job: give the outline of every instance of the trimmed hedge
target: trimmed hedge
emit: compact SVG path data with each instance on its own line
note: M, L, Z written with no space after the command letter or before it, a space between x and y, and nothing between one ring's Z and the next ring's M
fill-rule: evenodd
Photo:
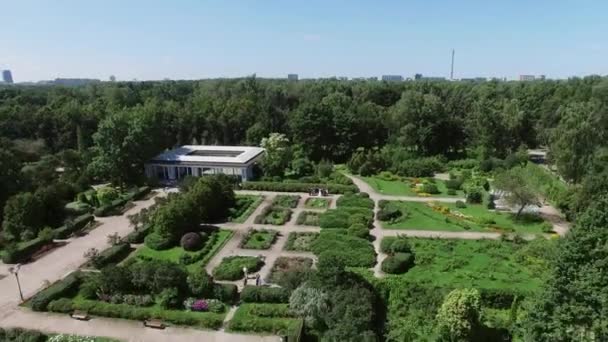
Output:
M139 228L141 229L135 230L124 237L123 236L123 241L134 244L139 244L143 243L146 236L152 232L152 229L150 225L146 226Z
M122 243L110 247L101 252L92 262L93 266L100 269L109 265L120 262L123 259L132 251L130 244L126 243Z
M61 227L56 229L53 231L55 239L64 239L68 237L73 233L85 227L86 225L94 220L94 216L90 214L85 214L80 216L79 216L74 219L71 224L67 224Z
M99 207L94 210L94 215L98 217L102 217L114 215L118 210L120 208L125 205L128 201L127 199L116 199L111 202L111 204Z
M367 240L352 236L343 234L336 232L322 231L319 236L312 244L312 250L314 254L321 258L330 254L336 255L345 261L346 266L355 267L373 267L376 263L376 254L372 245Z
M81 281L79 272L73 272L63 279L56 282L47 288L36 294L31 300L31 308L35 311L46 311L47 307L51 301L65 296L72 291L76 291Z
M193 326L210 329L218 329L223 325L224 314L219 314L207 312L196 312L172 310L160 310L157 308L138 307L126 304L114 304L98 301L86 300L72 301L67 298L52 302L49 306L49 311L65 313L75 310L80 310L85 311L92 315L114 318L121 318L141 321L152 318L179 325Z
M143 187L139 187L137 191L135 192L133 196L133 200L139 200L145 197L145 196L151 192L151 188L148 186L141 186Z
M23 262L29 260L33 254L34 254L47 244L52 244L51 240L37 238L23 243L18 244L16 248L7 248L4 253L2 257L3 263L7 264L11 264Z
M327 188L331 194L335 194L354 193L359 192L359 188L354 185L328 184L302 183L282 183L274 182L252 181L248 181L241 184L241 189L245 190L264 191L289 192L309 192L311 188Z
M0 341L6 342L10 341L21 342L46 342L49 336L39 331L33 330L29 330L18 328L14 328L6 329L0 328Z
M288 303L289 301L290 293L287 289L279 287L255 286L245 286L241 293L240 297L242 301L246 302L263 303Z

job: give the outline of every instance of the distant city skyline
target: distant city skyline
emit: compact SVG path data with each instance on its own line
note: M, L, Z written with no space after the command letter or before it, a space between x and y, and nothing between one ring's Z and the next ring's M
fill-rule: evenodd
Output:
M385 75L400 75L407 79L419 74L450 79L451 50L456 49L454 78L496 77L517 80L520 75L545 75L549 78L608 74L608 64L604 62L608 47L603 36L608 30L608 23L604 18L608 3L599 0L575 2L566 0L513 1L489 4L480 0L457 2L438 0L405 2L384 0L373 2L350 0L292 2L251 0L214 1L178 0L171 2L158 0L100 1L63 0L56 2L30 0L3 3L3 33L0 69L11 69L15 82L50 80L58 78L89 78L107 81L112 74L118 81L131 80L194 79L247 76L256 73L259 77L286 78L289 73L298 74L299 79L327 77L370 78Z

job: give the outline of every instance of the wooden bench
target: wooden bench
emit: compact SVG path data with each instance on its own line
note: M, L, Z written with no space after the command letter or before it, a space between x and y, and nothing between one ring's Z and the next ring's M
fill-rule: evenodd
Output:
M71 316L71 318L79 320L85 320L85 321L90 319L90 317L87 312L79 310L75 310L70 316Z
M165 329L166 327L166 326L161 320L155 319L151 319L149 320L145 320L144 322L144 326L147 327L158 329Z

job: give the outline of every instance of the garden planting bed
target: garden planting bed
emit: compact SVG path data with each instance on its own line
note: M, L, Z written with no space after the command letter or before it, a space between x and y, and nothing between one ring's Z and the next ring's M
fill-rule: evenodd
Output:
M454 191L449 191L445 181L432 178L410 178L393 175L390 177L376 176L364 177L360 177L377 192L381 194L398 196L443 197L457 197L464 198L464 192L460 189L454 189ZM431 186L425 187L425 184L433 184L434 188Z
M300 195L278 195L273 199L272 204L274 206L288 208L296 208L300 199Z
M327 198L319 198L311 197L306 200L304 204L305 208L314 209L328 209L331 203L331 199Z
M319 233L311 232L291 232L289 235L283 250L292 251L307 252L311 251L311 246L314 241L319 237Z
M180 246L173 247L165 250L155 250L143 245L129 257L138 260L151 260L168 261L185 265L190 270L198 270L205 267L209 261L226 243L233 236L234 231L221 229L211 233L204 246L199 251L191 252L185 250Z
M264 263L259 257L239 256L231 256L223 258L221 262L213 271L213 275L215 279L220 280L234 281L242 279L244 276L243 268L247 268L248 273L254 273L258 271L263 267Z
M290 209L282 207L274 206L267 206L255 219L254 223L260 224L283 225L289 221L292 213Z
M297 318L291 313L287 304L253 303L246 303L239 306L228 326L228 331L264 334L271 334L283 336L296 335L301 327L301 320Z
M296 222L296 224L300 225L313 226L319 226L319 218L321 214L322 213L310 211L302 211L298 216Z
M274 230L264 229L252 229L250 228L245 236L244 236L239 245L240 248L249 249L257 249L262 250L269 249L276 240L278 236L278 231Z
M312 258L298 257L278 257L275 262L268 277L268 281L271 283L278 284L282 283L282 278L286 272L294 271L307 272L312 268L313 262Z
M231 208L229 215L229 221L237 223L241 223L245 222L263 201L265 196L249 195L236 195L236 203L235 207Z
M551 231L551 225L538 216L522 214L517 220L512 213L489 210L482 204L467 204L463 207L455 203L429 203L398 201L383 201L380 205L382 211L387 208L393 211L398 210L401 214L397 217L382 221L383 228L392 229L406 229L448 231L471 231L509 233L514 232L521 233L545 233ZM382 220L381 215L377 218Z

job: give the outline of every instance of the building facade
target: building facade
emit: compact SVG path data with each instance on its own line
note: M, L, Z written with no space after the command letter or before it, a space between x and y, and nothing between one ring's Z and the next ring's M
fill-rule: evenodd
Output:
M398 82L403 81L403 76L399 75L382 75L381 79L384 81L396 81Z
M293 81L298 81L298 74L288 74L287 77L288 80Z
M2 73L2 79L4 83L12 84L13 82L12 74L10 70L3 70Z
M187 145L160 154L145 164L145 172L147 177L151 178L155 178L162 182L167 183L174 182L188 176L194 176L198 177L206 175L219 174L223 174L235 176L243 181L250 180L253 176L253 166L263 157L264 149L259 147L237 146L221 146Z

